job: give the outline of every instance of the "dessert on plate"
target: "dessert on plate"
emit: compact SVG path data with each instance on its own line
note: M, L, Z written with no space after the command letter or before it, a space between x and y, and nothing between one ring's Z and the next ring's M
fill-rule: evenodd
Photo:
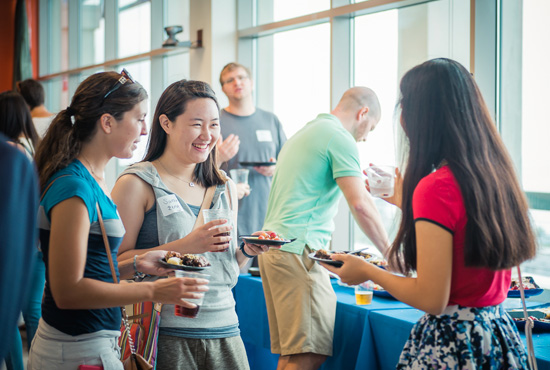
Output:
M192 254L181 254L177 252L169 251L165 256L165 261L169 264L177 265L181 266L200 267L204 267L211 266L207 259L203 256L196 255Z

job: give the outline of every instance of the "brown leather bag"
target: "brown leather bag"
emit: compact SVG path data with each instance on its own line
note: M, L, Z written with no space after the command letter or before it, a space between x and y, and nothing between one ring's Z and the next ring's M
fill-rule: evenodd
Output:
M146 361L141 355L134 353L133 353L124 361L123 365L125 370L149 370L153 369L153 366Z

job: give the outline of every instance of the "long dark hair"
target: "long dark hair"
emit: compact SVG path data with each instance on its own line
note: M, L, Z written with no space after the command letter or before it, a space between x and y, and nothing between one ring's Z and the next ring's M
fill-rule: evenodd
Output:
M143 161L153 161L159 158L163 154L166 147L167 139L167 135L160 124L160 116L163 114L167 116L170 121L174 122L178 116L184 113L188 102L197 99L203 98L212 99L215 103L219 112L219 106L214 92L208 84L202 81L186 80L181 80L170 85L162 94L157 104L152 123L151 131L149 137L147 152ZM215 146L210 153L206 161L196 165L193 175L193 181L206 187L225 184L226 179L219 170L216 163L217 149Z
M40 140L32 120L29 108L26 103L23 97L20 93L13 91L7 91L0 94L0 131L11 140L15 142L19 142L19 138L23 136L31 142L33 147L32 150L35 151L40 143Z
M390 252L390 258L396 259L402 272L408 272L416 269L416 239L412 207L413 192L420 180L432 172L445 159L460 188L464 201L467 217L464 251L465 265L469 267L478 267L496 270L509 268L535 256L536 250L535 238L528 214L528 204L517 179L512 162L493 122L479 90L470 73L460 64L452 60L442 58L428 61L414 68L405 74L400 85L401 93L402 125L409 141L409 152L403 184L402 219L398 233ZM398 262L403 255L403 263Z
M119 89L112 90L114 86L122 76L115 72L100 72L92 75L85 79L78 87L72 99L71 105L57 114L50 126L37 152L36 161L38 167L40 184L43 188L51 176L71 163L79 154L83 143L90 141L96 131L98 121L103 114L110 113L117 121L122 119L125 112L132 110L134 106L147 98L147 91L138 83L125 82ZM105 98L108 91L113 91Z

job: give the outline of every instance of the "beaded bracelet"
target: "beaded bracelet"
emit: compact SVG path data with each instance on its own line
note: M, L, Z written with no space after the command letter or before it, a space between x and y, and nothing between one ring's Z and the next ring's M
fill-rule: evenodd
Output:
M243 255L248 258L254 258L255 256L247 254L244 249L245 245L245 241L241 242L240 249Z

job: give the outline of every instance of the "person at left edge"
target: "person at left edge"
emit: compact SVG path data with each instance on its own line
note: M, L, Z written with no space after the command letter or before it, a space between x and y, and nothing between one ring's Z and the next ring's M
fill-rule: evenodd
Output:
M31 274L27 268L30 256L36 247L36 212L38 205L38 187L36 175L32 164L21 151L12 145L7 143L8 139L0 133L0 172L4 176L4 180L0 182L0 235L2 235L2 241L0 249L0 318L0 334L11 333L15 330ZM5 357L12 341L0 339L0 360Z
M15 146L23 152L31 162L34 162L34 153L39 144L40 140L32 121L30 111L23 97L16 91L7 91L0 94L0 133L4 134L9 139L7 143ZM32 272L31 278L22 308L22 315L25 323L27 348L29 348L37 328L41 313L41 303L45 280L45 269L39 245L27 256L28 260L27 269ZM18 326L12 332L10 337L3 337L7 341L11 341L11 348L5 360L7 370L23 370L24 366L22 338Z

